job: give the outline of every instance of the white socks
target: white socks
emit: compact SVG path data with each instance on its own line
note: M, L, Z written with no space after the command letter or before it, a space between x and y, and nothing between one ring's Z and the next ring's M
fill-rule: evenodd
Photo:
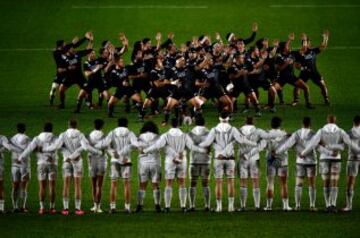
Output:
M328 187L324 187L323 189L324 197L326 205L326 207L330 207L331 206L330 201L330 188Z
M130 211L130 203L125 203L124 207L126 208L124 209Z
M81 199L75 199L75 209L77 210L81 210Z
M295 199L296 207L298 207L299 208L301 203L302 191L302 186L295 186Z
M313 208L315 207L316 199L316 188L314 187L309 187L309 193L310 207L314 207Z
M351 189L347 191L346 196L346 203L348 208L352 209L352 202L354 193L353 189Z
M116 209L116 202L110 202L110 209L112 210Z
M240 204L241 208L245 208L246 207L247 195L247 188L245 187L240 187Z
M288 198L284 198L282 199L283 205L283 209L286 210L289 208L289 202Z
M336 207L336 204L338 192L338 187L331 187L330 190L330 203L331 205Z
M137 196L137 204L143 206L145 194L145 191L143 190L139 190Z
M155 189L157 190L153 190L153 196L154 202L156 205L160 205L161 196L160 191L160 189Z
M170 208L171 206L172 192L172 188L170 187L166 187L164 192L165 206L166 208Z
M40 209L44 209L45 208L44 205L44 201L40 201L39 203L40 207Z
M190 208L195 208L196 192L196 187L190 187L189 192L189 198Z
M273 200L273 198L267 198L267 206L268 208L272 208Z
M253 191L254 204L256 208L260 208L260 189L258 188L254 188Z
M64 197L63 200L63 207L65 210L69 209L69 199Z
M5 207L4 209L4 206L5 201L4 200L0 200L0 211L4 211Z
M210 208L211 193L209 185L208 187L203 187L203 193L204 197L205 207Z
M180 206L181 208L185 208L186 207L187 193L187 189L185 188L179 188L179 194L180 202Z
M230 212L234 211L234 197L229 197L228 200L228 211Z
M216 199L217 208L216 209L217 212L221 212L222 210L222 199Z

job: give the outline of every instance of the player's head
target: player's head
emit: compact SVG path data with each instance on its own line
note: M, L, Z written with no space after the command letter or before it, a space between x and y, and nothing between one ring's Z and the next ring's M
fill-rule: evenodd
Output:
M103 121L105 120L99 119L95 119L94 122L94 128L97 130L101 130L103 127L105 122Z
M219 121L223 123L228 123L230 119L229 114L228 112L221 112L219 117Z
M239 39L237 39L236 42L236 46L238 50L243 51L245 48L245 44L243 39L241 38Z
M101 44L102 48L108 48L111 44L112 43L108 40L104 40L104 42L103 40Z
M310 128L311 126L311 118L309 117L304 117L302 123L304 128Z
M73 119L71 121L70 119L68 123L69 127L69 128L76 129L77 127L77 120Z
M247 118L246 116L245 123L247 125L254 125L255 123L254 117L248 116Z
M91 51L88 55L88 60L95 60L96 58L96 54L95 50L91 50Z
M235 39L235 34L233 33L227 33L226 36L227 41L230 43L234 41Z
M331 114L327 116L327 122L333 124L337 123L336 122L336 116Z
M243 54L237 53L233 56L235 57L235 61L237 65L241 65L244 64L245 60L245 55Z
M289 48L289 44L286 43L288 42L280 42L279 45L279 51L280 53L284 53L286 54L288 53L290 49Z
M16 127L17 127L17 132L22 134L25 133L26 129L26 125L23 123L18 123Z
M116 55L114 55L114 60L116 64L117 67L122 68L124 67L124 60L120 57L122 56Z
M63 40L60 40L56 41L56 48L58 49L62 49L65 45L65 41Z
M142 41L143 50L147 50L151 48L151 42L150 38L144 38Z
M49 122L46 122L44 125L43 131L46 132L52 132L53 130L53 124Z
M195 125L200 126L204 126L205 124L205 118L204 120L203 116L199 115L195 117Z
M169 54L174 55L175 54L177 50L176 45L175 43L172 43L168 45L167 49L169 53Z
M276 129L280 128L281 127L282 119L280 117L276 117L276 116L272 118L271 123L271 128Z
M177 118L172 118L171 120L171 124L172 128L177 128L179 126L179 122Z
M360 126L360 115L356 115L353 120L354 127L355 126L357 127Z
M147 123L146 121L140 131L140 135L141 134L149 132L156 134L159 134L159 130L156 124L152 121L147 121Z
M128 125L128 119L125 117L120 117L118 120L118 127L126 127L127 129Z
M258 47L256 46L254 46L250 48L250 51L253 57L254 56L259 57L260 56L260 52Z
M100 54L102 58L108 58L109 56L109 50L106 48L101 48L99 52L99 54Z

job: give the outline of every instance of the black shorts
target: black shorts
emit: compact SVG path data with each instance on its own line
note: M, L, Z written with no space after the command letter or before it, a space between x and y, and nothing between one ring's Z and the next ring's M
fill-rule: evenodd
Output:
M161 98L165 99L171 95L171 92L168 86L166 85L167 86L159 87L154 87L150 88L150 89L147 94L147 98L153 99L154 100L160 98Z
M85 89L87 86L87 81L83 75L74 75L76 76L68 77L67 77L63 79L62 84L68 88L70 88L72 85L77 84L80 88Z
M223 96L226 96L227 94L224 89L221 85L212 85L212 86L205 88L201 89L199 93L199 96L202 96L206 98L206 99L210 99L213 98L218 99Z
M259 89L257 88L262 88L267 91L271 86L271 84L265 77L265 75L261 74L263 75L254 75L251 77L249 77L249 81L251 88L253 88L255 90Z
M233 81L234 87L230 95L232 97L237 98L242 92L246 95L250 94L250 93L254 92L254 91L249 82L248 79L244 78L240 78L242 79L237 79Z
M179 88L178 87L174 87L170 89L171 93L169 97L170 97L179 101L179 100L184 99L186 101L187 101L194 97L194 93L191 91L183 87Z
M106 89L105 88L104 80L100 78L101 79L90 78L87 83L87 85L85 89L88 93L90 93L95 89L96 89L100 92L102 92Z
M56 75L53 81L53 82L58 84L62 84L63 80L64 82L65 76Z
M310 78L315 84L319 84L321 82L322 78L322 77L319 72L315 71L309 71L303 70L305 71L301 71L299 77L301 79L305 82L307 82Z
M142 91L147 92L149 91L151 87L149 81L146 79L135 79L132 81L132 85L134 89L137 93L140 93Z
M133 94L134 96L135 92L133 88L134 87L128 86L123 86L121 87L117 87L117 88L114 95L112 95L118 99L120 99L124 97L125 96L127 96L129 99Z
M275 82L279 83L282 88L285 84L289 84L295 86L295 84L298 80L299 79L294 76L295 75L290 75L288 76L281 76L277 78Z

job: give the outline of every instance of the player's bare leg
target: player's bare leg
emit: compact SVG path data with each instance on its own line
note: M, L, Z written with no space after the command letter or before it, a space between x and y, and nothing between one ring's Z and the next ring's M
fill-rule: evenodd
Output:
M53 106L54 100L56 95L56 91L59 89L60 85L57 83L53 82L51 86L50 92L49 94L49 98L50 106Z
M347 212L352 210L352 203L354 194L355 180L355 176L349 176L347 177L346 194L346 206L341 210Z
M14 213L19 212L19 208L18 204L20 195L20 182L13 182L12 191L11 195L12 201L13 211Z
M58 108L60 109L64 109L65 107L65 93L67 89L67 87L63 84L61 84L59 88L60 104Z
M45 197L47 181L46 180L42 180L40 181L39 182L39 202L40 206L39 213L41 215L45 214L45 204L44 206L45 201Z
M167 103L163 111L164 111L164 119L162 123L161 124L162 126L166 126L167 125L170 118L171 111L174 107L178 105L179 102L176 99L169 97L167 101Z
M316 204L316 180L315 176L312 176L308 178L309 188L309 193L310 207L310 211L317 211Z
M271 211L272 209L273 200L274 192L274 176L267 176L267 206L263 209L266 211Z
M326 85L325 80L324 81L323 79L319 82L315 84L320 87L321 93L323 97L325 105L330 105L329 95L328 94L328 90Z
M96 197L97 207L97 211L95 212L100 213L104 212L101 209L102 190L103 184L103 180L104 176L97 176L96 191Z
M68 215L69 213L69 193L71 177L67 176L69 177L64 177L63 182L63 209L62 214L64 215Z
M300 210L301 204L302 191L303 185L303 179L305 178L301 177L296 177L295 195L295 210L298 211Z
M252 179L253 185L253 195L255 210L258 211L260 210L260 193L259 182L259 178L254 178Z
M233 178L228 178L227 181L228 197L228 212L233 212L235 211L234 206L235 189L235 182Z
M85 212L81 210L81 198L82 194L81 187L82 178L80 177L74 177L75 196L75 214L78 215L83 215L84 213Z
M202 182L203 193L205 205L205 211L210 211L211 207L210 203L211 199L211 193L209 185L209 179L205 178L204 178L203 177Z
M83 101L83 99L87 96L88 96L87 92L83 89L81 89L78 95L77 101L76 108L74 112L75 113L80 113L81 108Z
M112 180L111 180L110 197L110 213L115 213L116 211L116 203L117 191L118 181L114 179Z
M131 98L132 100L136 102L135 106L138 112L138 117L140 121L142 117L142 107L143 105L141 95L138 93L136 93L132 95Z
M161 212L161 205L160 207L161 200L161 196L159 183L152 183L153 196L155 207L155 211L157 212Z
M295 87L300 89L303 90L304 94L305 102L307 108L312 109L315 107L311 104L310 99L310 90L308 86L303 80L299 79L295 82Z
M125 178L124 181L124 190L125 206L125 212L129 213L131 212L130 208L131 198L131 187L130 180L127 178Z
M49 212L50 214L54 214L56 213L55 206L55 199L56 189L55 191L56 187L56 183L55 179L53 180L51 180L47 183L49 183L49 194L50 208Z
M27 193L28 189L28 186L29 178L30 177L26 176L23 181L21 181L20 185L22 202L23 202L21 210L22 212L26 213L28 212L27 205L28 191Z
M217 206L215 211L218 212L222 212L222 184L223 180L221 178L217 178L216 181L215 191L216 195L216 200Z
M281 176L280 178L281 194L283 205L283 210L286 211L291 211L292 209L289 205L288 193L288 189L287 176Z

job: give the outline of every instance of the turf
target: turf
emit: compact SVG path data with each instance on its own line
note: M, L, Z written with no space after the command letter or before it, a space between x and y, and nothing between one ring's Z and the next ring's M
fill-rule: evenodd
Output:
M66 129L66 121L71 118L77 118L80 123L80 129L86 133L90 132L94 118L104 118L106 121L105 132L115 127L117 120L106 118L105 109L93 111L86 109L79 115L74 115L75 99L78 89L73 87L67 92L66 108L63 112L49 107L47 102L49 88L55 73L55 68L50 49L54 47L55 41L59 39L71 40L73 36L82 34L88 30L93 30L95 37L95 47L98 49L102 40L107 39L117 43L118 32L125 32L131 43L148 35L154 40L155 32L162 31L165 38L166 33L171 31L175 33L175 40L178 45L194 36L204 33L212 34L217 31L224 36L228 31L246 37L250 34L250 24L255 21L259 24L258 37L266 36L272 39L286 39L288 33L294 31L298 37L301 32L307 32L315 46L320 42L322 29L330 29L329 49L319 56L318 65L328 85L332 106L328 107L323 106L320 90L310 82L312 98L317 110L308 111L302 104L294 108L289 106L279 106L276 114L284 119L284 128L290 132L298 128L302 117L309 114L313 119L313 126L316 130L322 126L328 113L336 113L340 127L350 129L352 117L360 111L359 91L360 87L360 76L357 74L360 54L358 43L360 19L358 15L358 7L274 8L269 5L282 4L299 4L298 1L203 1L116 1L112 0L96 1L27 1L13 0L0 3L1 24L0 51L2 55L0 67L0 133L9 137L15 133L14 128L17 122L21 121L27 124L27 135L34 136L41 131L43 122L52 121L55 125L55 132L58 133ZM148 189L145 206L149 211L139 215L87 215L83 217L36 216L38 205L35 160L33 160L32 177L29 190L29 208L33 213L26 215L0 215L0 233L2 237L24 237L29 236L44 237L50 234L57 237L134 236L158 237L217 236L307 237L314 235L321 237L356 237L360 229L357 225L360 217L360 198L355 193L354 206L354 213L330 215L323 213L312 214L308 212L292 213L274 212L270 214L249 212L244 214L208 214L201 212L186 215L176 212L168 215L152 213L152 194ZM106 8L101 7L121 5L142 6L174 5L179 6L206 6L206 8L184 9L134 8L130 9ZM92 204L88 177L84 177L83 188L83 206L87 211ZM6 153L6 207L10 209L10 156ZM217 122L217 114L211 105L206 105L205 113L208 127L214 126ZM294 154L290 153L290 202L293 203L294 175ZM338 203L341 207L345 201L345 162L341 178ZM269 120L274 114L265 113L263 117L257 120L257 125L263 128L269 128ZM133 169L132 206L135 207L137 184L136 167ZM104 186L104 209L108 208L110 179L106 178ZM319 208L324 207L320 177L318 177L317 204ZM135 122L136 114L129 114L131 129L138 133L141 124ZM57 192L57 209L61 208L61 177L59 172ZM261 176L262 205L265 205L265 196L266 180ZM239 126L243 123L244 115L237 113L233 124ZM291 101L292 87L285 87L285 97L287 102ZM308 207L307 189L303 189L303 209ZM280 207L281 203L278 190L276 185L275 207ZM124 107L120 103L116 109L116 116L123 115ZM323 1L302 1L301 4L322 5ZM118 203L120 209L123 205L122 190L120 187ZM202 206L201 191L199 187L198 198L198 207ZM174 207L178 207L177 191L172 202ZM94 6L90 9L72 8L74 6ZM333 0L325 3L329 6L340 3ZM250 189L248 207L253 206ZM265 163L261 162L262 175L265 175ZM356 4L358 2L349 0L340 4ZM266 95L262 93L261 101L265 103ZM299 46L299 38L294 42L294 47ZM153 119L157 122L162 121L160 116ZM238 180L236 199L238 204ZM132 156L136 161L136 152ZM129 52L125 60L129 60ZM355 191L360 191L358 185Z

